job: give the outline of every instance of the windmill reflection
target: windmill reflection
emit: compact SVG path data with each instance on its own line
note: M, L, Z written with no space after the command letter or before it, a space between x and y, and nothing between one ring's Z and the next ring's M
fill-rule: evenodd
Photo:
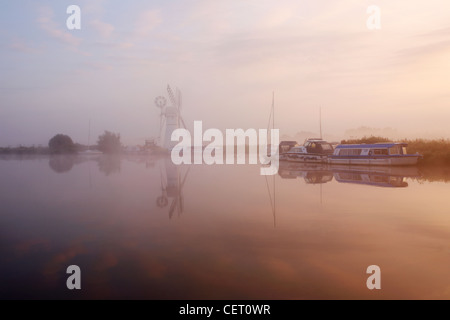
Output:
M184 209L184 203L183 188L187 178L190 168L188 168L186 172L182 175L182 168L174 164L171 159L166 157L165 159L161 161L160 173L161 181L161 195L156 199L157 207L164 208L168 206L170 201L169 214L169 218L170 220L176 211L178 216L180 216Z

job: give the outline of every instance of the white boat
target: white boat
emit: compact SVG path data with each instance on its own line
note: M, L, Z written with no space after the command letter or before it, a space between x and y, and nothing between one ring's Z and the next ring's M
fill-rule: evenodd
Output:
M423 156L419 154L407 154L406 148L408 144L404 143L378 143L376 144L341 144L336 147L333 154L328 157L328 163L333 164L362 165L377 165L398 166L415 165L419 161L417 160Z
M333 154L333 149L332 145L328 142L324 140L320 139L312 138L305 141L304 145L300 146L295 146L291 148L286 152L280 154L280 160L299 162L327 163L329 155Z

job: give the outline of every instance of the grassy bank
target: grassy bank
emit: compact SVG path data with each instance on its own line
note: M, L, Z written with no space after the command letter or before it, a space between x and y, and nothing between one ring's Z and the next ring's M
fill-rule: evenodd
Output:
M45 146L18 146L16 147L0 147L0 154L2 155L6 155L10 154L15 155L47 155L52 153L49 147ZM89 148L88 147L80 144L74 144L74 152L80 152L85 151ZM91 150L97 150L96 147L91 147Z
M14 154L19 155L23 154L30 155L49 154L49 148L47 147L24 146L20 146L18 147L0 147L0 154Z
M419 165L427 166L432 165L450 166L450 140L448 139L431 140L419 139L413 140L407 140L395 141L398 142L404 142L408 144L407 150L409 154L413 154L418 153L424 156L419 162ZM392 142L394 140L383 137L372 136L370 137L364 137L360 139L356 139L344 140L340 142L343 144L377 143L384 142Z

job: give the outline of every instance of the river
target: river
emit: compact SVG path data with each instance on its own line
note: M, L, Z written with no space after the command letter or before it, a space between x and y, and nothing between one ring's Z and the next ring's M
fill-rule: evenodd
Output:
M101 156L3 156L0 160L0 284L0 298L8 299L252 299L450 299L450 184L438 178L426 179L419 168L354 168L288 164L282 163L276 176L261 176L259 165L172 165L170 158L145 156ZM75 264L81 269L81 290L69 290L66 285L67 267ZM373 265L379 266L380 289L369 289L367 268Z

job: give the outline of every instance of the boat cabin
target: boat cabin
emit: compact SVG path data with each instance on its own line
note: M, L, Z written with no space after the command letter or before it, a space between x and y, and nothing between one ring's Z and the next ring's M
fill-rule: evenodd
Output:
M336 147L333 156L345 156L349 157L354 156L381 156L397 155L395 156L403 155L407 155L406 146L408 145L405 143L381 143L377 144L361 144L339 145Z
M329 164L348 164L371 165L413 165L417 164L419 158L423 156L419 154L407 154L406 148L407 144L405 143L379 143L375 144L360 144L338 145L335 149L333 154L329 156Z
M322 154L329 155L333 154L334 149L332 145L328 142L324 140L320 139L307 139L304 144L303 146L305 147L307 153L314 154Z
M298 142L296 141L281 141L279 145L279 154L282 154L287 152L293 148L294 147L298 146Z

